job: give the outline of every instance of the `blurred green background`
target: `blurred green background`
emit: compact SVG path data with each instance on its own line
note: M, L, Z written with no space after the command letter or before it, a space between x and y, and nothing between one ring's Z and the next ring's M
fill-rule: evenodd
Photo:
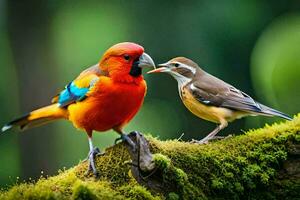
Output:
M300 0L280 0L276 1L254 0L238 1L234 0L218 1L203 0L187 1L129 1L106 1L48 0L34 1L0 0L0 114L0 124L2 125L16 117L33 109L49 104L51 98L70 81L88 66L96 63L107 48L116 43L126 41L136 42L144 46L146 51L160 64L176 56L186 56L197 62L203 69L241 89L259 101L291 115L299 113L300 104ZM41 171L48 176L54 174L60 169L73 166L86 157L88 150L87 138L85 134L77 130L68 121L61 121L21 133L11 131L0 135L0 186L15 184L18 176L21 180L40 177ZM126 131L137 130L157 136L162 139L174 139L185 133L183 140L194 138L200 139L212 130L216 125L197 118L187 111L179 99L176 82L169 75L157 74L144 76L148 84L148 93L143 107L131 123L126 127ZM233 122L220 135L226 135L230 133L241 134L245 130L262 126L265 122L282 121L278 118L272 119L264 117L251 117ZM117 134L111 132L94 134L94 143L102 149L113 144Z

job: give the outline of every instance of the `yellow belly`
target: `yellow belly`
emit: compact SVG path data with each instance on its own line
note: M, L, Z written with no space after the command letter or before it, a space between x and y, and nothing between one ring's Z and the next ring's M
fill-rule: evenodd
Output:
M215 123L220 123L223 121L230 122L234 120L242 117L246 115L246 113L241 111L236 111L225 108L213 106L209 106L201 103L192 96L189 91L183 89L183 91L181 97L184 104L188 109L191 112L198 117Z

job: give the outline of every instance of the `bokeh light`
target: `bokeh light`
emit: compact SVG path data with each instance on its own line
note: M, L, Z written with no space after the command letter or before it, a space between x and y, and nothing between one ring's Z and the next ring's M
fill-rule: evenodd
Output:
M178 0L170 1L117 1L82 1L78 0L70 1L13 1L5 0L0 2L0 121L1 125L33 109L49 104L52 97L77 76L85 68L98 62L105 50L115 43L126 41L136 42L144 46L147 53L158 63L162 63L176 56L185 56L194 60L205 70L242 90L261 102L290 114L295 114L299 111L300 101L299 85L300 67L299 53L300 49L300 2L280 0L276 2L246 0L242 1L227 0L223 2L204 0L183 2ZM87 135L83 132L75 129L71 123L63 120L21 133L13 131L0 135L0 186L13 184L19 175L21 180L39 177L42 170L45 175L52 175L64 167L71 167L87 156L88 150ZM125 129L128 132L135 130L163 139L176 139L184 132L183 140L198 139L202 138L214 128L215 124L197 118L186 109L179 98L176 80L165 74L150 75L143 73L149 89L142 109ZM231 122L219 135L242 134L244 130L261 126L271 118L261 117L252 117ZM112 131L102 133L94 133L94 143L103 150L113 144L118 135ZM280 121L277 117L272 121Z

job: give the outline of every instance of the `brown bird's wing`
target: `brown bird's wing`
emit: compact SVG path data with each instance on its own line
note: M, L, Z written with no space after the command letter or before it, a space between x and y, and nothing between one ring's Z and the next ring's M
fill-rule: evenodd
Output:
M223 81L209 74L205 73L193 80L188 86L190 91L197 100L205 104L219 107L223 107L235 110L240 110L250 112L261 112L261 108L259 104L254 101L250 96L243 92L237 89L231 85L226 83Z
M277 116L289 120L293 119L286 114L272 108L268 107L253 100L250 96L243 92L237 89L231 85L209 74L205 73L198 76L191 81L187 86L189 90L198 101L204 104L214 106L228 108L234 110L238 110L266 116Z

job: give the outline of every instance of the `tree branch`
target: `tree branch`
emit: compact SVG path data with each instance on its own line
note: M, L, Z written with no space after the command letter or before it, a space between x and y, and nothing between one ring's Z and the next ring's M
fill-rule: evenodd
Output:
M87 177L83 174L87 168L87 163L83 162L68 170L62 171L56 176L52 177L42 178L35 183L22 183L0 193L0 199L21 199L42 198L67 199L71 198L78 199L187 199L291 199L300 198L300 114L293 121L276 124L259 129L250 131L243 135L233 137L204 145L192 144L175 140L165 141L160 141L150 136L146 137L136 132L130 134L131 138L137 146L136 150L122 143L106 149L105 155L97 157L97 167L100 173L100 180L95 180L92 175Z

